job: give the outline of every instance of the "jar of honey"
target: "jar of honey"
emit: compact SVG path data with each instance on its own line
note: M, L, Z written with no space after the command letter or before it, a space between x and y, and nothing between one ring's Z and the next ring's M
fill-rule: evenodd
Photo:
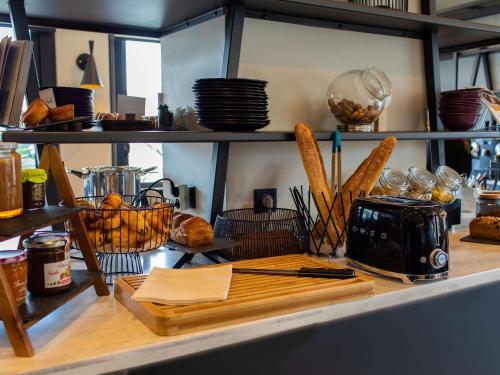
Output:
M23 198L24 208L28 210L39 209L45 207L45 183L47 179L47 173L42 169L24 169L22 172L22 178Z
M17 143L4 143L0 142L0 219L5 219L14 217L20 215L23 211L22 177L21 157L16 151L17 147Z
M0 266L3 270L5 274L16 303L19 306L25 303L26 297L27 275L28 268L27 263L27 257L25 251L14 250L16 251L0 251Z
M23 245L27 251L28 265L28 290L35 295L49 295L61 292L71 287L70 253L70 241L67 235L57 234L37 234L23 241Z

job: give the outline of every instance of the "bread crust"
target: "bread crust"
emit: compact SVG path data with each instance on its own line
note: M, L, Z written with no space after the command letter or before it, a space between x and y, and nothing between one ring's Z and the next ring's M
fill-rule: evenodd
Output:
M26 111L21 115L21 120L25 125L30 126L34 126L38 125L44 121L48 117L49 113L49 107L42 99L38 98L31 103Z
M481 217L478 217L472 220L469 224L470 234L472 237L483 238L500 241L500 218L492 216L485 216Z

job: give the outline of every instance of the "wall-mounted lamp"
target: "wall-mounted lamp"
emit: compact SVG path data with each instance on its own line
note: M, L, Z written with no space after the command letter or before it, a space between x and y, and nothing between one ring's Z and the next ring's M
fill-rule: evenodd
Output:
M84 71L82 79L79 87L85 88L92 89L103 87L103 84L99 74L95 60L93 55L93 51L94 41L90 40L89 43L90 54L82 54L78 56L76 63L78 67Z

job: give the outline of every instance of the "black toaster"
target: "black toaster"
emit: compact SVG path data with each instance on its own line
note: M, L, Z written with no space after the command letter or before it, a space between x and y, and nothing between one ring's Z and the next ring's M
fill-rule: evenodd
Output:
M350 264L365 270L387 276L399 278L406 284L411 284L418 280L426 280L446 278L448 274L448 229L446 213L440 204L432 201L423 201L409 198L386 196L372 196L358 199L354 201L351 208L347 231L346 256Z

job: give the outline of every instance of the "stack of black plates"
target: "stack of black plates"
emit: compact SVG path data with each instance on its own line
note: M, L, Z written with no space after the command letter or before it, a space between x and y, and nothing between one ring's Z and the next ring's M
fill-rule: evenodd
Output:
M61 106L69 104L73 104L75 117L86 117L90 116L93 117L95 116L94 107L94 90L82 88L72 87L52 87L57 106Z
M198 79L193 87L196 98L195 102L198 121L201 126L218 131L251 131L263 128L269 124L268 111L268 99L265 89L267 82L265 81L249 79L226 79L213 78L209 79Z

